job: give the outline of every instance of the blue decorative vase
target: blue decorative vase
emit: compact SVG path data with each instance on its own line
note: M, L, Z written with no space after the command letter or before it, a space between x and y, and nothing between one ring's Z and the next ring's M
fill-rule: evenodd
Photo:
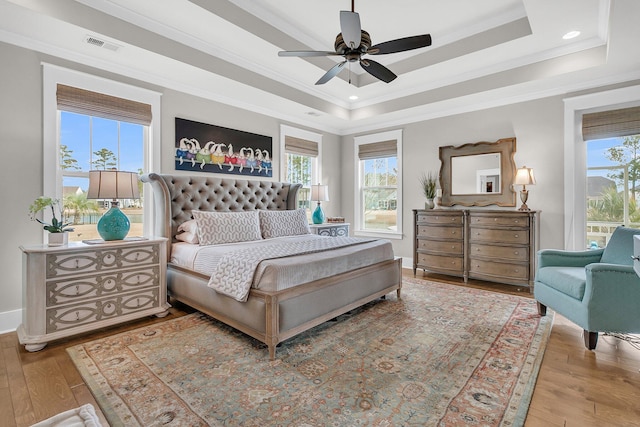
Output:
M97 227L98 232L104 241L118 240L124 240L130 229L130 222L126 215L116 206L112 206L100 219L98 222Z
M320 224L324 223L325 219L325 215L321 207L320 203L318 203L317 206L312 215L312 220L314 224Z

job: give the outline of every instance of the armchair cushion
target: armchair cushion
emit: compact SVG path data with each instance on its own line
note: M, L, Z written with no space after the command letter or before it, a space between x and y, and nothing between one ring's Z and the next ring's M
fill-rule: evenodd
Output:
M536 280L543 283L552 285L554 289L579 301L583 300L586 284L586 270L582 267L566 267L545 267L538 270Z
M605 248L600 262L605 263L633 266L632 253L633 255L633 235L640 234L640 230L621 226L616 228Z

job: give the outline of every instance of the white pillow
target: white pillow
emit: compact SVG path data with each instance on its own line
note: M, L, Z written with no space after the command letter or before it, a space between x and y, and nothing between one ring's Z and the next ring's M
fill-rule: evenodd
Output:
M273 211L259 210L261 234L264 239L277 237L310 234L310 231L305 209L300 209L296 210L277 210Z
M180 224L177 230L179 232L184 232L197 233L197 223L195 219L193 219L184 222Z
M220 212L198 211L194 210L192 213L197 224L197 234L200 245L208 245L239 242L261 240L260 224L258 211L228 212Z
M198 244L199 240L197 234L190 232L183 232L181 233L180 233L175 236L177 240L192 244Z

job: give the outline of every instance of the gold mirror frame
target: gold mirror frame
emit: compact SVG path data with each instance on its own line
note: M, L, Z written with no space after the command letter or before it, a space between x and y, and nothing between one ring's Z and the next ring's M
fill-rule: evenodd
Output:
M465 206L485 206L494 205L508 207L516 207L516 194L512 185L515 176L516 168L514 158L516 147L516 138L506 138L493 142L482 142L465 144L460 146L444 146L439 148L439 153L441 164L439 178L442 191L441 206L448 206L460 205ZM501 193L488 193L453 195L451 191L452 176L451 157L487 154L500 153L500 176L501 182L500 187Z

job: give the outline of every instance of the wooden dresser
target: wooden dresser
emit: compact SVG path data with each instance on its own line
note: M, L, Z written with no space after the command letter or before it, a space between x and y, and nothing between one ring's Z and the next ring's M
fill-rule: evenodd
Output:
M463 277L465 281L471 278L510 284L533 286L535 270L535 260L539 239L539 211L477 210L414 210L414 275L419 268L426 271Z

